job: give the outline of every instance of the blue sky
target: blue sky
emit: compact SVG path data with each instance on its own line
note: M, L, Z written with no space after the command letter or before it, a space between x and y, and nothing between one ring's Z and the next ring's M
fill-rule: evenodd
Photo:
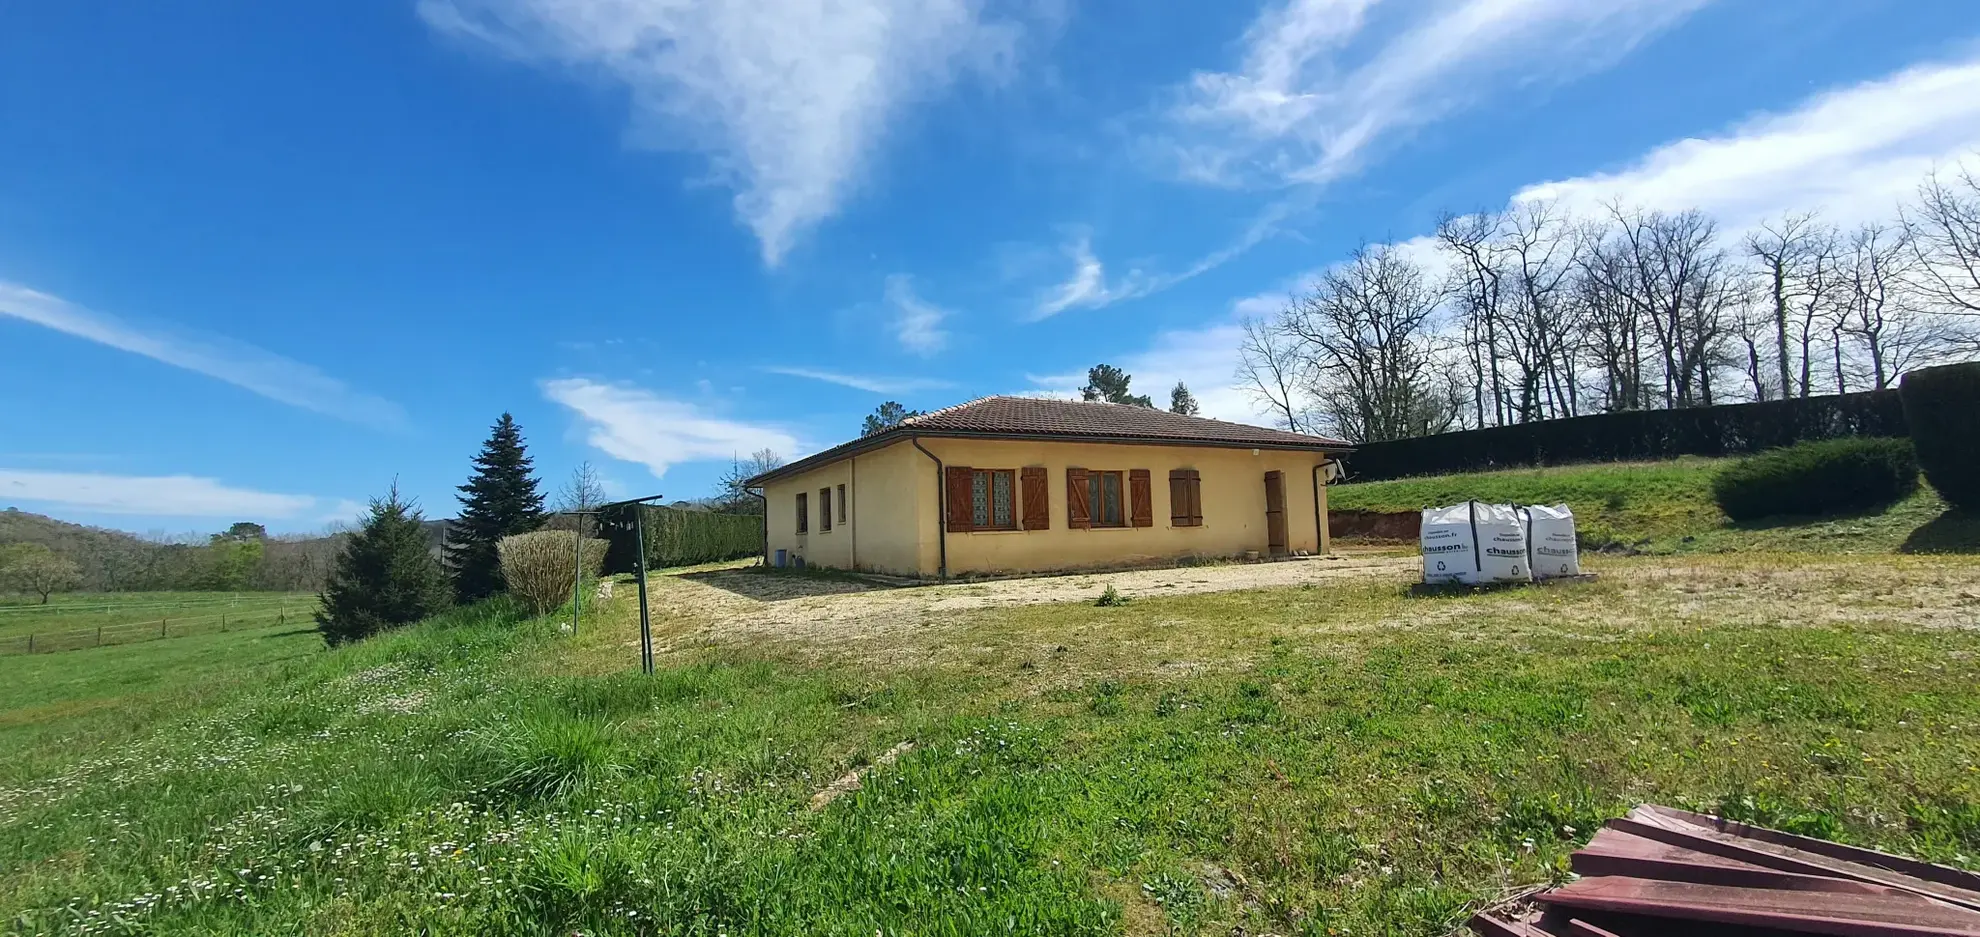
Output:
M395 479L436 515L451 515L468 460L500 411L515 412L550 487L588 458L618 494L706 495L730 455L770 446L791 457L841 442L885 398L928 409L988 393L1066 392L1098 361L1125 365L1146 393L1186 380L1215 416L1263 422L1232 383L1238 317L1263 312L1363 239L1404 241L1427 234L1440 211L1488 208L1536 194L1585 208L1614 197L1652 208L1702 207L1732 231L1787 210L1818 209L1838 223L1885 216L1927 170L1980 149L1980 23L1960 0L1312 0L1255 4L932 0L384 0L348 3L127 4L77 0L0 9L0 504L138 531L213 530L240 518L301 532L346 518Z

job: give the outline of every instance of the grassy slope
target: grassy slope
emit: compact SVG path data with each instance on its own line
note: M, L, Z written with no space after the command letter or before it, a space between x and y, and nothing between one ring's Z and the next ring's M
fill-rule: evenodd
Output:
M1347 484L1328 489L1330 508L1405 512L1472 499L1496 502L1570 504L1585 543L1618 544L1653 553L1770 550L1803 552L1890 553L1910 545L1922 552L1980 552L1980 522L1945 514L1946 506L1929 488L1882 511L1836 518L1781 518L1754 524L1734 524L1713 504L1710 481L1724 460L1688 457L1670 461L1566 466Z
M1731 557L1688 571L1657 560L1614 561L1598 584L1461 597L1409 598L1399 582L1136 600L1127 607L1053 606L971 612L857 647L705 646L666 655L652 679L628 672L633 615L623 598L579 638L475 612L296 662L266 686L245 686L154 732L29 746L26 759L0 764L0 911L25 931L571 933L1181 933L1436 934L1506 886L1550 879L1597 822L1644 798L1710 808L1777 825L1972 865L1980 836L1980 633L1915 627L1919 615L1980 587L1970 562L1948 558L1846 559L1810 570ZM903 739L918 746L856 793L814 813L812 792ZM1811 609L1849 609L1848 626L1801 626ZM661 604L661 643L686 640ZM25 660L0 659L0 686Z

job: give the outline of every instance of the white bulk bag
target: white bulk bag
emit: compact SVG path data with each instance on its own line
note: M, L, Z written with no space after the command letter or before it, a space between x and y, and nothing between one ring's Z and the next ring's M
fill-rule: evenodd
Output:
M1455 506L1423 510L1420 538L1426 583L1455 582L1466 584L1530 581L1525 525L1517 510L1506 504L1488 504L1471 501Z
M1527 537L1529 549L1528 566L1536 580L1580 575L1574 515L1566 504L1551 506L1529 506L1523 509L1528 519Z

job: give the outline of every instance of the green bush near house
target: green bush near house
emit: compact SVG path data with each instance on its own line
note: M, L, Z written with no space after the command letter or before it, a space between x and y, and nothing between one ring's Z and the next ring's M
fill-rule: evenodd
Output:
M1900 385L1906 419L1919 462L1927 478L1946 501L1968 512L1980 512L1980 361L1915 370L1906 374Z
M1881 507L1909 496L1918 489L1918 465L1910 440L1894 438L1843 438L1798 444L1745 458L1721 470L1712 483L1713 498L1727 516L1739 522L1783 515L1822 515Z

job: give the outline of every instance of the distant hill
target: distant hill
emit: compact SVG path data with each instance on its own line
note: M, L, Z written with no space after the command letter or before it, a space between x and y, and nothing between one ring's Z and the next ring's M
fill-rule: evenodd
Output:
M83 573L82 591L187 590L214 588L212 550L204 543L154 541L128 532L78 524L14 508L0 509L0 544L37 543L76 563ZM319 589L344 535L337 533L326 536L279 536L263 541L262 557L239 587L254 590L311 591ZM427 523L428 534L436 545L445 530L444 520Z

